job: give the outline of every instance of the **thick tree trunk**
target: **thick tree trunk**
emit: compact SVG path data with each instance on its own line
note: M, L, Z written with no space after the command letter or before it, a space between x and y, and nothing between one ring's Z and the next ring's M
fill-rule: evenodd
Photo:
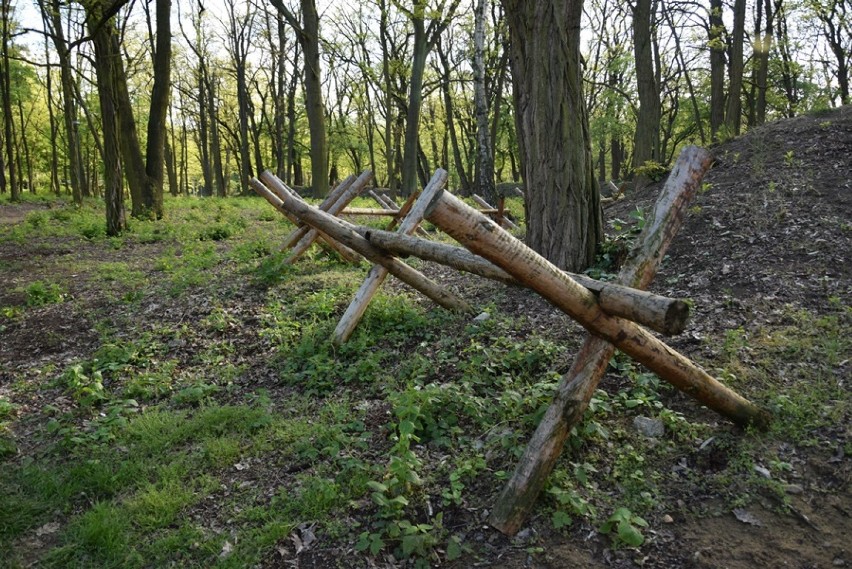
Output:
M773 32L773 9L771 0L756 0L756 5L762 5L766 21L763 35L757 34L754 40L755 74L756 97L755 104L755 125L761 125L765 123L767 101L769 56L772 48Z
M516 122L526 194L527 244L561 269L582 271L593 262L597 245L602 237L602 223L598 191L595 185L586 111L582 90L582 74L580 60L580 28L582 0L553 0L534 2L519 0L503 0L511 34L512 56Z
M121 145L120 138L120 83L124 81L120 55L114 50L117 44L116 31L111 21L96 31L92 29L100 19L102 8L99 4L87 10L87 22L90 29L90 33L94 33L93 42L95 54L95 65L102 122L103 141L104 197L106 204L106 234L112 236L120 235L127 227L124 206L120 152Z
M638 170L646 161L660 161L660 92L654 65L653 48L655 32L652 25L655 0L637 0L633 12L633 36L639 106L634 143L633 168Z

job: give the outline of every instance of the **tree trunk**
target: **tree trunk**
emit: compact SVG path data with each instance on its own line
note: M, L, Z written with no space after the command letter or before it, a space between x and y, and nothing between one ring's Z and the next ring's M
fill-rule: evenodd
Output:
M479 183L478 192L488 201L492 203L496 201L494 182L494 160L489 126L488 103L485 85L485 64L484 60L485 42L485 16L486 0L477 0L475 7L474 51L474 103L476 111L479 173Z
M104 196L106 204L106 234L112 236L117 236L127 228L124 206L120 152L121 144L120 127L120 83L124 81L124 73L120 53L115 49L118 44L115 26L110 21L98 30L93 29L103 13L103 7L97 3L87 8L87 22L90 32L94 34L93 40L99 100L101 109L103 140Z
M328 169L328 148L326 135L325 114L322 95L322 85L319 46L319 18L314 0L301 0L304 25L303 34L304 40L302 44L305 66L304 73L305 81L306 109L310 133L311 157L311 183L316 197L325 197L329 192Z
M715 142L719 140L719 132L724 122L724 87L726 32L722 18L723 5L721 0L710 0L709 31L711 86L710 120L711 140Z
M11 42L10 23L12 8L9 0L0 0L0 23L2 27L0 31L0 69L2 73L0 79L0 97L2 103L4 122L4 134L7 157L6 161L9 173L8 178L8 186L10 190L10 199L14 202L20 200L20 189L17 177L15 150L15 140L11 99L11 85L9 61L9 46Z
M511 34L513 74L516 122L526 194L527 244L560 268L581 272L593 262L597 245L602 237L602 223L598 191L595 185L587 118L582 90L582 73L580 61L580 31L582 0L553 0L534 2L519 0L503 0Z
M166 120L169 106L171 83L170 79L171 61L171 0L156 0L156 48L153 61L154 76L147 127L146 156L146 181L143 197L144 206L158 219L163 218L163 194L164 166L166 158Z
M755 100L755 125L761 125L765 123L767 102L766 98L768 86L768 72L769 56L772 48L773 32L773 9L771 0L755 0L758 6L762 5L765 18L765 26L763 35L757 34L754 40L755 78L756 95Z
M726 124L729 135L738 136L741 131L742 99L743 74L744 70L743 52L746 4L745 0L736 0L734 6L734 23L732 39L730 47L728 105L726 115Z
M637 0L633 12L633 36L639 106L634 143L633 168L638 169L648 161L660 161L660 88L655 71L653 46L656 33L652 25L656 3L652 0Z

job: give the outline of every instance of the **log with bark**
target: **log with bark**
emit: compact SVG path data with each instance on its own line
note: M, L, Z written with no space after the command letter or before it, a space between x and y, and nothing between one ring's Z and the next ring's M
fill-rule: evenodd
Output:
M572 428L581 421L589 402L615 351L615 344L590 333L579 351L570 370L561 380L553 401L540 422L514 472L497 499L489 519L491 525L507 535L514 535L524 522L546 482ZM654 211L617 278L619 284L645 289L653 279L669 245L681 227L687 208L713 159L708 152L695 146L683 150L655 205ZM769 419L766 413L736 396L724 392L728 389L714 386L715 381L700 372L710 389L698 385L691 394L709 406L731 417L739 424L753 424L765 428ZM690 386L690 381L681 385Z
M277 195L268 189L283 186L283 182L270 172L266 171L260 175L263 183L256 179L252 179L251 184L254 190L279 211L291 213L315 230L322 232L357 252L372 262L384 266L393 275L446 309L461 312L471 312L472 308L467 302L442 287L413 268L382 250L375 247L341 220L306 203L284 192Z
M574 280L597 295L602 308L609 314L623 317L646 326L665 335L678 335L684 330L689 316L689 304L683 300L670 298L609 282L602 282L581 274L567 273ZM428 241L411 236L388 232L360 226L352 227L375 245L398 256L413 256L511 285L522 285L515 278L485 259L463 248L443 243Z
M386 267L377 264L373 266L335 329L332 340L334 345L339 346L346 342L354 331L377 291L386 278L388 271ZM445 171L439 170L433 176L422 193L399 226L398 234L409 236L419 227L426 209L432 198L445 186L448 177Z

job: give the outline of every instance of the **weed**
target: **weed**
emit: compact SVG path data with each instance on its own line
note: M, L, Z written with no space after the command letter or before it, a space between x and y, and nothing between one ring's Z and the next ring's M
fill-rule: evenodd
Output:
M644 542L644 537L639 528L644 528L648 527L648 523L642 518L633 514L628 508L618 508L599 529L602 534L613 534L613 543L616 545L622 544L633 547L640 547Z
M26 304L30 307L36 307L63 302L67 296L65 289L57 283L46 283L40 280L32 283L23 289L26 295Z

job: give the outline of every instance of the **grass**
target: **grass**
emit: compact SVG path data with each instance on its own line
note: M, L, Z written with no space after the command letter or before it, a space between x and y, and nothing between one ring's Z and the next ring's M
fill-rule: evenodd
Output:
M94 204L31 212L21 224L0 228L0 242L26 247L33 243L90 246L86 255L62 257L19 290L0 325L13 327L39 307L57 303L95 330L96 338L72 346L74 355L34 362L24 359L0 395L0 495L0 557L13 568L35 557L45 567L251 566L293 551L291 536L309 527L321 538L320 547L413 559L422 565L484 552L468 535L483 522L469 512L486 506L513 468L527 438L540 419L576 346L553 340L521 314L501 314L491 306L492 318L479 324L428 305L418 297L386 286L375 299L349 343L337 349L330 344L331 333L367 271L313 251L295 266L284 266L275 244L293 228L260 200L241 198L223 200L179 198L168 201L165 222L133 221L129 233L109 240L99 231L103 221ZM647 522L674 508L681 496L713 494L732 507L778 489L794 464L779 449L782 443L821 450L830 440L825 433L850 415L849 400L836 374L850 354L850 307L835 298L821 314L785 306L776 323L733 330L709 340L720 376L782 416L768 435L731 433L682 403L672 389L619 354L612 362L606 389L599 390L549 483L540 506L547 531L568 532L594 526L616 546L639 544ZM659 441L642 438L630 425L639 414L662 419L668 432ZM46 524L58 524L33 554L26 543ZM755 465L771 469L771 481L755 474ZM686 455L692 467L679 468Z

